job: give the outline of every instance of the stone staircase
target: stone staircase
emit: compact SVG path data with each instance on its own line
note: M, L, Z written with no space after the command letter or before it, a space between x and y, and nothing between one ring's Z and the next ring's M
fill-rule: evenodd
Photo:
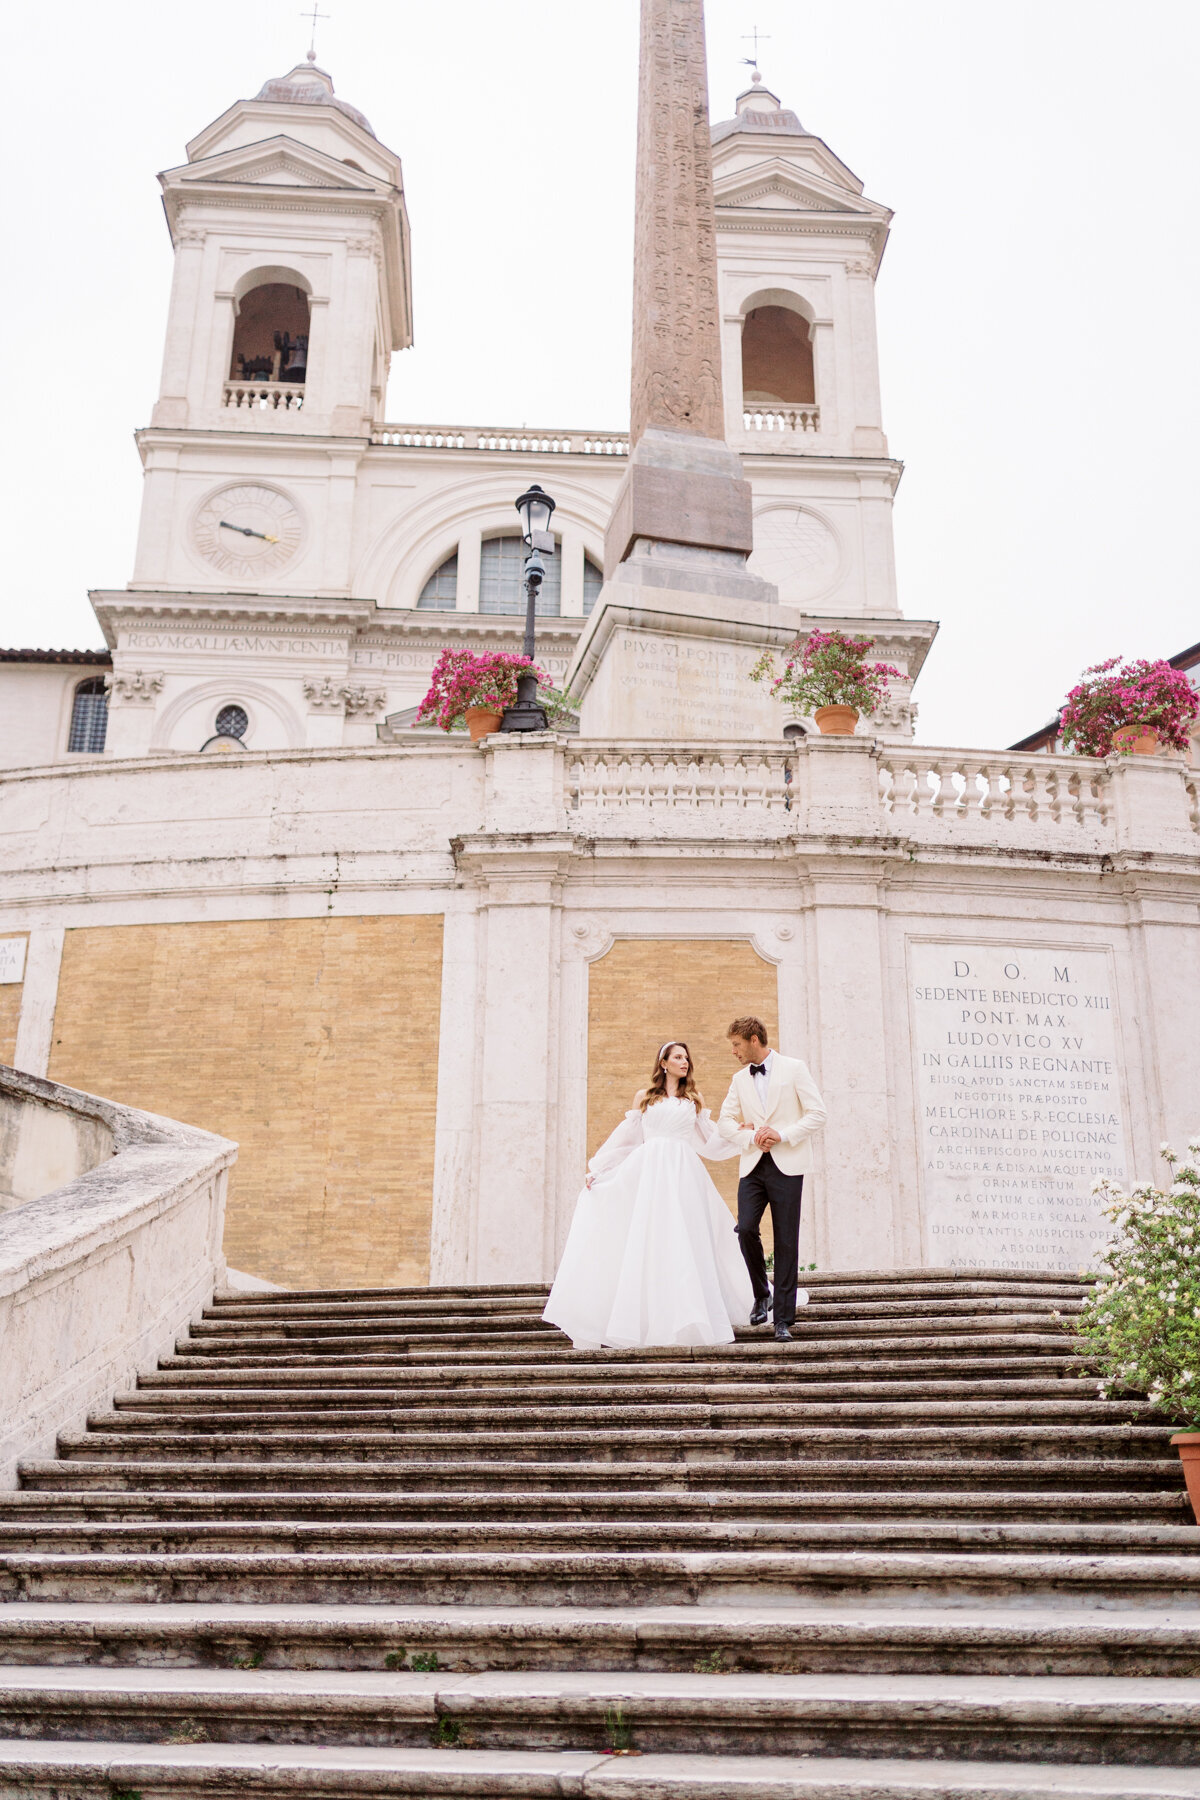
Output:
M458 1288L288 1293L219 1300L162 1366L0 1496L0 1795L122 1800L242 1794L612 1795L614 1800L878 1800L1200 1795L1200 1543L1166 1425L1099 1398L1070 1336L1081 1284L1049 1275L932 1272L814 1277L791 1345L757 1333L712 1350L577 1353L540 1319L544 1288Z

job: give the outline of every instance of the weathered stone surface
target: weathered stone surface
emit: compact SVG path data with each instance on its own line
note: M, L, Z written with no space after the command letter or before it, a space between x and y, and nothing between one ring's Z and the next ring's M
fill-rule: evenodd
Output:
M648 427L662 427L719 440L724 439L711 150L702 0L642 0L637 162L638 176L635 232L633 370L631 397L631 440L636 443Z

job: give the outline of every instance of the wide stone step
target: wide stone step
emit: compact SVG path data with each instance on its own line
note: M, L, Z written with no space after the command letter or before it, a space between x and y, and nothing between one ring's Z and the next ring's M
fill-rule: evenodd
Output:
M123 1519L116 1522L43 1521L14 1522L0 1517L0 1552L95 1554L260 1550L275 1554L310 1552L497 1550L522 1553L556 1549L595 1551L653 1549L666 1551L811 1548L930 1550L1060 1550L1072 1553L1200 1553L1200 1530L1186 1525L952 1519L923 1517L843 1520L575 1519L489 1520L460 1509L457 1518L405 1521L237 1517L237 1509L228 1505L222 1518L200 1521Z
M285 1521L410 1523L507 1521L525 1525L538 1521L602 1522L607 1520L785 1522L921 1522L923 1527L1030 1523L1069 1527L1108 1523L1124 1528L1195 1527L1183 1486L1157 1491L1123 1491L921 1490L908 1488L898 1492L840 1490L803 1492L749 1486L737 1492L671 1487L664 1489L514 1489L297 1491L281 1480L273 1490L168 1488L161 1490L93 1488L77 1479L58 1487L33 1486L0 1496L0 1530L43 1523L97 1523ZM66 1465L76 1479L87 1465Z
M7 1735L137 1740L200 1729L210 1741L428 1746L432 1735L481 1747L604 1749L616 1729L650 1753L929 1756L1200 1766L1200 1686L1174 1678L869 1675L618 1673L595 1671L463 1673L122 1668L118 1680L106 1669L11 1667L0 1670L0 1727Z
M325 1352L344 1344L353 1348L392 1344L477 1346L556 1340L566 1348L569 1342L558 1328L531 1314L474 1324L462 1319L439 1321L332 1319L262 1326L255 1320L243 1330L228 1329L224 1324L197 1322L185 1342L208 1355L260 1348L265 1354L284 1346L311 1346ZM942 1314L918 1306L903 1315L849 1314L804 1306L791 1327L796 1342L824 1339L961 1337L1021 1333L1054 1334L1060 1347L1070 1347L1069 1320L1049 1307L1040 1311L1003 1308L987 1311L972 1306ZM768 1345L777 1354L786 1353L765 1330L759 1337L747 1330L737 1342Z
M1044 1457L1034 1459L957 1457L811 1458L799 1470L794 1460L742 1461L712 1457L619 1463L619 1485L624 1491L708 1489L718 1486L729 1492L794 1492L801 1472L806 1491L836 1493L848 1488L889 1494L943 1488L955 1491L976 1485L998 1492L1027 1489L1097 1492L1136 1487L1183 1489L1182 1467L1175 1452L1157 1459ZM516 1461L438 1458L389 1467L378 1461L301 1460L107 1458L98 1456L23 1462L20 1476L26 1488L130 1488L273 1489L292 1492L403 1488L412 1494L431 1489L577 1489L614 1487L614 1465L598 1461Z
M1096 1396L1098 1383L1081 1359L1064 1359L1058 1370L1042 1359L1012 1359L1002 1363L955 1364L945 1379L928 1375L923 1361L843 1362L812 1367L794 1360L773 1365L761 1363L740 1380L733 1371L679 1363L625 1370L619 1366L590 1370L555 1364L529 1367L517 1382L509 1364L479 1367L413 1365L406 1359L387 1369L367 1365L356 1369L321 1369L319 1386L312 1371L274 1365L208 1369L186 1358L183 1366L141 1374L136 1390L115 1396L114 1406L161 1404L169 1394L172 1404L253 1399L274 1406L287 1406L293 1398L335 1406L384 1393L442 1396L452 1387L456 1399L487 1401L510 1394L546 1404L598 1398L657 1398L665 1394L687 1397L754 1399L793 1394L800 1397L935 1397Z
M1173 1427L1124 1423L1063 1425L1031 1423L849 1426L815 1425L782 1421L756 1427L742 1423L689 1429L632 1427L492 1429L459 1430L448 1420L442 1430L414 1430L400 1417L394 1429L335 1430L258 1428L252 1432L183 1429L100 1431L61 1434L57 1443L62 1459L208 1458L299 1461L328 1456L343 1460L421 1461L432 1455L535 1462L567 1453L594 1462L640 1461L652 1454L661 1460L688 1460L715 1452L743 1462L784 1457L801 1464L811 1458L882 1459L934 1456L1036 1460L1073 1455L1077 1460L1162 1457L1168 1449Z
M1131 1424L1129 1404L1115 1400L1062 1399L1008 1400L990 1398L958 1401L812 1401L805 1399L712 1402L701 1400L635 1404L622 1401L555 1406L554 1432L609 1432L662 1427L671 1432L709 1429L726 1435L749 1427L764 1431L821 1425L919 1429L929 1426L1055 1426L1070 1430ZM399 1404L381 1398L368 1405L263 1407L239 1404L231 1398L225 1405L168 1407L133 1404L87 1417L88 1433L127 1434L277 1435L284 1428L291 1434L396 1431L416 1433L545 1432L546 1408L513 1400L492 1404ZM1159 1415L1139 1416L1144 1429L1159 1423L1168 1437L1175 1427Z
M811 1370L828 1379L828 1366L840 1367L852 1360L863 1369L906 1363L911 1371L952 1376L960 1370L1006 1370L1015 1356L1032 1370L1084 1372L1088 1366L1079 1341L1056 1333L985 1333L978 1336L807 1340L799 1357L794 1344L778 1344L769 1332L742 1337L732 1344L699 1348L655 1347L617 1353L575 1350L561 1334L537 1333L536 1343L504 1343L502 1364L507 1380L526 1367L535 1369L539 1378L579 1379L603 1370L609 1380L644 1375L653 1380L657 1366L677 1364L684 1357L701 1373L719 1371L724 1378L753 1369L755 1380L771 1380L779 1373L798 1379ZM256 1371L267 1380L288 1371L307 1372L308 1379L327 1372L408 1370L426 1374L436 1370L470 1379L499 1366L497 1348L413 1340L376 1348L349 1340L349 1347L297 1348L282 1342L257 1351L242 1348L217 1350L184 1340L160 1362L160 1371L214 1372L224 1381L227 1371Z
M1183 1768L1086 1765L1048 1767L1033 1763L970 1762L953 1759L638 1754L629 1759L604 1752L196 1743L35 1742L0 1740L0 1765L12 1786L0 1787L4 1799L36 1793L74 1800L111 1800L114 1794L138 1794L142 1800L224 1800L249 1793L327 1800L370 1795L376 1800L433 1800L448 1795L510 1800L604 1800L931 1800L1181 1800L1196 1800L1195 1773Z
M376 1670L429 1669L445 1673L505 1668L674 1671L808 1673L903 1673L1193 1676L1200 1665L1200 1613L1099 1609L842 1607L786 1605L773 1607L533 1608L347 1606L55 1605L16 1602L0 1605L0 1663L26 1666L159 1667Z
M206 1308L191 1329L196 1337L282 1331L291 1334L350 1332L395 1326L415 1332L458 1332L465 1328L497 1334L543 1322L541 1308L503 1310L480 1305L466 1305L449 1312L410 1302L377 1302L359 1307L326 1308L315 1306L230 1310ZM885 1328L893 1321L934 1321L1005 1316L1014 1312L1064 1322L1080 1313L1083 1298L1022 1295L1017 1306L1011 1293L868 1300L828 1299L813 1291L803 1307L805 1321L864 1323Z
M363 1603L506 1605L631 1605L867 1599L954 1606L984 1600L1023 1605L1069 1596L1082 1605L1200 1608L1200 1556L1039 1554L1014 1552L742 1551L732 1552L530 1552L316 1553L223 1552L98 1555L0 1553L0 1600L294 1602L322 1606L345 1599Z

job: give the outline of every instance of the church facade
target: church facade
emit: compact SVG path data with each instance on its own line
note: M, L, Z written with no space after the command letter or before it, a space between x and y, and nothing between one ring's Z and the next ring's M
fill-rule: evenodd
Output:
M618 598L604 539L630 450L620 431L388 422L384 405L390 361L412 341L412 257L400 161L318 68L304 64L214 120L161 179L175 259L159 401L137 440L146 476L135 566L127 587L92 595L107 652L1 652L0 1060L237 1138L226 1251L236 1268L293 1285L540 1279L554 1266L588 1151L617 1119L665 1036L687 1037L714 1105L728 1080L727 1019L751 1011L815 1070L831 1110L805 1230L808 1258L823 1268L917 1266L1080 1267L1104 1231L1088 1192L1094 1175L1148 1172L1159 1139L1192 1131L1198 1054L1173 1013L1181 978L1200 994L1200 799L1185 765L916 747L911 691L936 628L898 610L890 514L901 471L882 429L873 306L890 217L834 153L756 80L711 135L725 439L751 484L754 574L778 593L769 606L709 606L700 645ZM556 546L541 604L538 657L557 679L589 688L578 733L469 742L413 726L432 663L445 645L518 649L524 602L515 496L534 479L554 494ZM757 652L816 624L860 627L904 674L889 709L846 741L822 739L744 679ZM593 668L621 654L622 712ZM676 723L657 727L656 690Z

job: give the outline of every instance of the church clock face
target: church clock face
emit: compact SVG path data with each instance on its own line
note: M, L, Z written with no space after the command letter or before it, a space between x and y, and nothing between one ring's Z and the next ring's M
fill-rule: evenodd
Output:
M239 484L220 489L203 503L194 517L192 531L194 546L213 569L233 579L251 579L272 574L289 564L299 549L304 535L302 517L293 503L282 491L259 484Z

